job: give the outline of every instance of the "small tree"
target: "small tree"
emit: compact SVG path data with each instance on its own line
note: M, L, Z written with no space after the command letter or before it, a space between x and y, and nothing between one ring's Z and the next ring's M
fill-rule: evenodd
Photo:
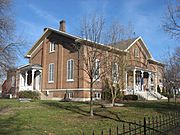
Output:
M108 56L107 58L106 52L101 45L99 45L102 39L102 32L104 25L104 21L103 17L101 17L93 16L93 17L88 19L88 21L85 17L82 24L81 33L81 34L84 39L80 40L76 40L76 44L80 44L82 45L79 49L79 61L83 64L80 64L79 70L83 70L86 75L85 75L86 77L82 79L87 82L90 86L90 116L93 116L93 91L94 85L97 81L103 77L106 72L106 64Z
M126 27L122 25L119 25L121 24L116 22L114 23L113 23L109 30L107 34L107 44L111 45L113 47L109 53L109 59L108 64L110 68L107 73L106 78L109 85L109 88L111 92L111 99L113 107L114 105L115 100L117 97L119 92L120 95L123 91L125 87L125 74L127 63L126 53L119 48L119 44L121 40L132 38L134 31L133 33L133 28L132 23L130 26L130 24ZM118 51L114 51L118 49L120 50Z

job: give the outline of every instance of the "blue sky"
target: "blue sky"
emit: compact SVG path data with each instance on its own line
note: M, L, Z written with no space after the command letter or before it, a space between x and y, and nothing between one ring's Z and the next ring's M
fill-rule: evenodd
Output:
M59 27L59 21L63 19L67 21L66 22L67 32L73 34L77 34L81 23L81 18L90 14L99 14L104 16L107 23L113 20L117 20L121 23L125 25L129 22L133 23L136 34L136 36L141 36L144 40L154 58L158 60L162 58L168 48L172 49L179 45L179 42L172 39L162 30L161 25L164 13L166 8L167 0L17 0L13 2L14 7L13 10L15 18L16 28L16 34L22 38L27 40L27 44L26 49L28 51L35 41L40 37L43 32L43 28L50 27L58 29ZM27 61L22 58L21 62L18 64L25 64Z

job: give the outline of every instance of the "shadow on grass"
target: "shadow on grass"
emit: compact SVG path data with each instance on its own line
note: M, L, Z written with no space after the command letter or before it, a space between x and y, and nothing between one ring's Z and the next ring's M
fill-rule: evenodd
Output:
M142 109L148 108L153 109L157 112L166 114L168 112L180 112L180 104L175 105L174 103L162 102L157 102L153 101L155 102L126 102L124 103L126 107L131 107L140 108L144 108Z
M74 113L80 114L84 116L88 116L90 119L90 115L88 103L80 102L82 103L72 102L43 102L44 105L49 105L47 106L63 109L70 111ZM121 114L118 112L114 112L106 108L99 107L102 105L96 103L94 110L94 118L100 118L112 120L117 122L121 122L130 124L134 124L134 122L132 122L125 120L121 119ZM89 110L85 110L84 107L88 107L87 108L85 108ZM79 105L81 104L81 106L77 106ZM82 105L83 103L83 107Z
M89 116L89 111L88 111L84 109L82 109L82 106L79 106L79 103L71 102L44 102L41 104L47 105L51 107L54 107L70 111L76 113L80 114L84 116ZM85 102L84 104L86 104Z
M150 108L162 114L166 114L169 112L175 112L179 111L180 113L180 108L179 103L176 107L173 103L161 102L127 102L123 104L125 104L125 107L129 107L142 108L142 109L146 108ZM64 109L70 111L74 113L81 114L81 115L90 117L89 114L89 108L88 103L80 102L82 103L72 102L44 102L43 104L53 107ZM100 118L112 120L117 122L121 122L125 124L135 124L135 122L131 121L130 121L123 119L123 117L122 113L113 111L113 110L106 108L101 108L101 105L97 103L95 103L94 108L94 118ZM136 125L138 125L137 122Z

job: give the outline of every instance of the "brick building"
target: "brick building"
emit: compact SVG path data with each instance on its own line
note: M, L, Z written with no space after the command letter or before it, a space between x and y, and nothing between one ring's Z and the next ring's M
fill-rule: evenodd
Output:
M29 64L22 66L17 69L17 74L16 87L17 91L22 91L27 90L38 91L41 93L42 99L55 99L60 100L66 97L76 101L86 101L90 99L90 86L84 78L88 75L82 70L79 70L76 65L78 61L78 51L74 50L74 46L77 40L82 38L70 34L66 32L65 21L61 21L59 30L54 29L50 28L45 28L44 32L34 45L32 47L26 55L29 60ZM147 95L149 95L149 99L159 99L162 97L157 91L157 87L160 87L162 90L163 71L164 65L158 61L154 60L145 43L141 37L137 37L137 38L125 40L118 43L114 46L105 46L101 44L98 44L99 49L106 49L106 50L114 48L116 52L120 53L128 58L127 65L125 68L125 73L123 77L125 81L125 87L122 91L126 94L130 94L134 93L148 100ZM94 98L101 99L103 79L100 79L95 86L93 90L94 92ZM80 60L79 64L82 65L83 64ZM81 44L82 47L86 45Z

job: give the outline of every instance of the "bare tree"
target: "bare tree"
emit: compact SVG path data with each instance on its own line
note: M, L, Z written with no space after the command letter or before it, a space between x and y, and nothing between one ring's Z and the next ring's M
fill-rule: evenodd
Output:
M15 40L14 31L15 25L13 22L13 18L11 12L11 0L0 0L0 79L2 79L2 78L5 74L8 69L14 66L17 59L17 55L20 49L20 44L21 46L23 42L18 39Z
M112 105L114 106L115 99L117 98L118 94L119 94L124 90L125 86L125 73L127 61L126 55L124 51L119 48L119 45L120 41L134 37L133 26L130 22L128 25L129 26L124 26L117 22L113 22L108 32L107 33L107 39L106 37L107 42L110 46L114 47L117 49L119 49L119 52L115 54L113 48L109 54L109 59L108 64L110 68L109 72L107 72L106 79L106 84L107 82L109 86L107 87L110 89L111 93L111 97Z
M173 37L179 40L180 38L180 5L179 7L180 1L178 0L176 0L174 4L171 4L173 3L169 1L167 6L167 10L163 21L162 23L163 23L162 25L164 29L164 31L168 33Z
M169 53L171 52L165 53L169 55L168 56L165 61L165 65L166 64L164 73L165 83L164 83L168 94L173 93L175 94L175 104L176 102L176 94L177 92L175 90L180 87L180 81L179 83L180 77L180 52L179 54L180 50L180 47L176 47L178 48L175 48L174 53ZM172 91L173 90L175 91Z
M90 86L90 116L93 116L93 91L95 83L101 83L97 81L100 80L106 72L104 67L106 66L107 59L106 54L106 50L103 49L102 45L99 45L102 39L102 33L104 26L104 19L103 17L93 16L94 17L87 19L88 18L84 18L82 25L81 32L81 34L83 38L82 40L76 40L76 43L81 43L79 44L83 45L79 50L79 60L81 63L79 69L84 71L86 73L85 78L83 78Z
M119 93L119 96L124 89L125 87L125 81L124 76L125 78L126 61L126 55L123 53L125 52L113 53L113 51L111 51L109 56L108 64L109 66L109 70L107 70L106 74L106 78L105 80L108 85L108 87L111 93L111 102L113 107L116 99Z
M76 40L76 44L82 44L77 46L81 48L79 48L79 61L83 64L80 64L79 69L84 71L85 74L86 72L86 78L82 78L90 85L90 115L93 116L93 90L96 85L102 85L102 84L104 80L108 80L108 86L109 84L111 90L112 100L113 105L118 92L124 89L125 63L126 57L124 52L120 53L118 53L122 51L118 51L112 47L109 46L114 45L123 39L130 38L133 34L129 31L133 31L133 29L132 24L130 24L126 27L117 23L113 23L109 30L105 28L104 23L104 19L102 16L98 16L94 15L93 17L84 18L82 22L81 32L80 36L84 38ZM115 65L113 64L117 64L117 70L118 72L115 80L114 81L115 77L111 77L116 73L111 68ZM102 43L102 42L106 44L107 45L99 44ZM101 83L97 80L102 80L102 82Z

